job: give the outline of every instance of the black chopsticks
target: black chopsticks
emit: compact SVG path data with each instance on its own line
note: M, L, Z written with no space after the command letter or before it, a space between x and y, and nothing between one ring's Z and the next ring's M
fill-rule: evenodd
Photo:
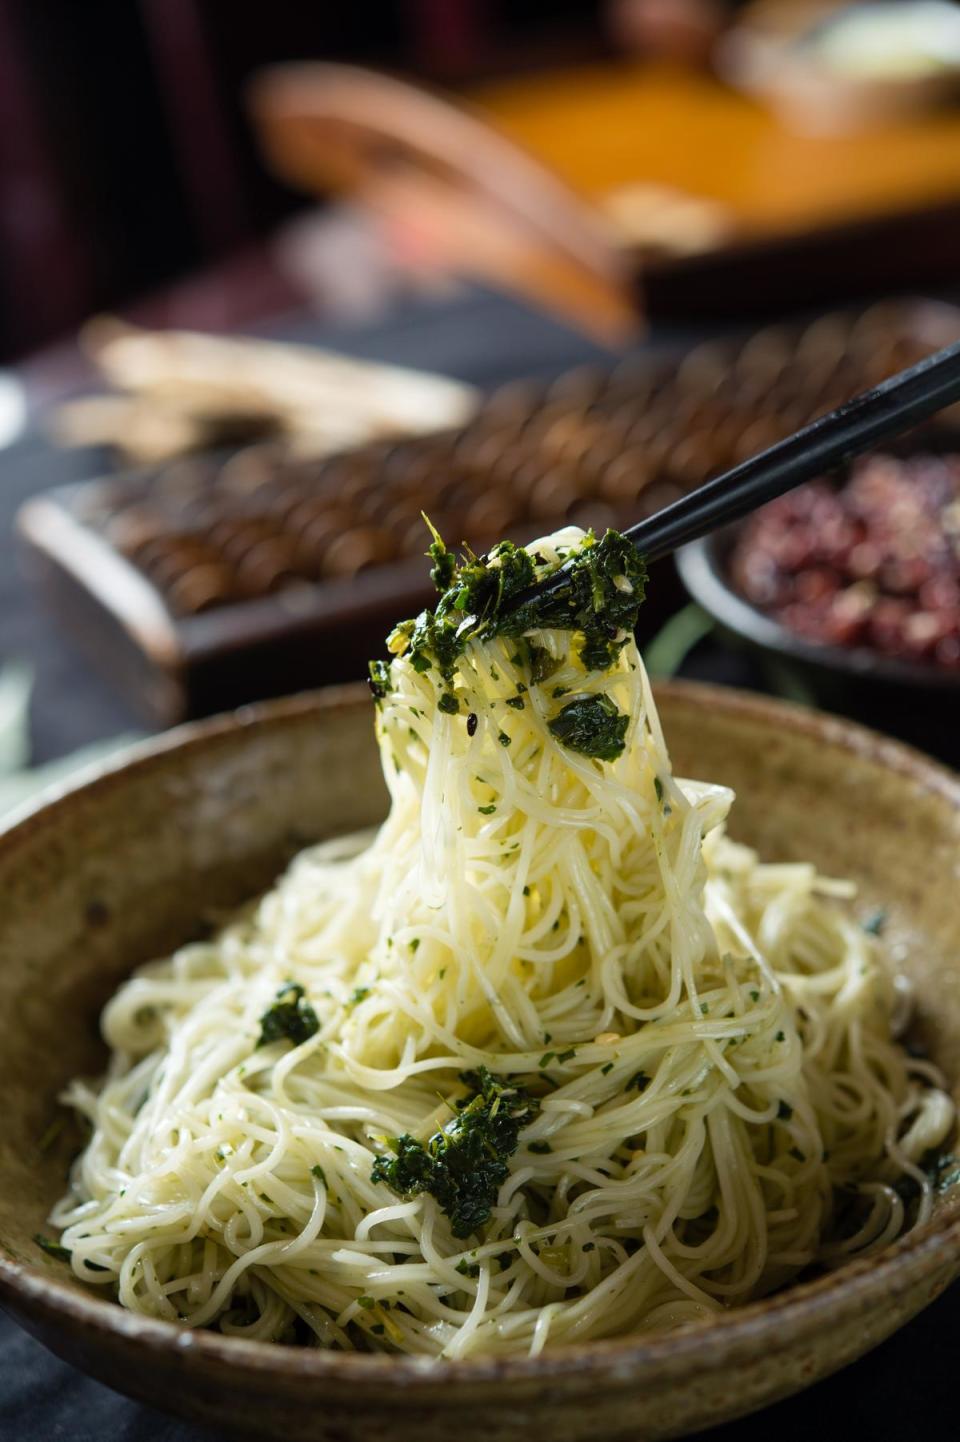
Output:
M820 476L887 439L892 438L960 398L960 342L956 342L858 396L780 442L717 477L624 533L646 560L653 561L741 517L796 486ZM530 591L515 598L514 604L563 589L566 579L563 567Z

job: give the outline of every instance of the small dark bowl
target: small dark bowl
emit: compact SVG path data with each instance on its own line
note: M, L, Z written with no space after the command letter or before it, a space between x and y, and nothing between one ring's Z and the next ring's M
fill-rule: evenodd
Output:
M683 548L675 557L680 576L690 596L716 623L724 640L755 655L772 690L877 727L955 764L958 758L958 722L960 718L960 675L929 665L899 659L865 647L843 647L816 643L803 638L744 599L730 580L730 559L740 526L731 526Z

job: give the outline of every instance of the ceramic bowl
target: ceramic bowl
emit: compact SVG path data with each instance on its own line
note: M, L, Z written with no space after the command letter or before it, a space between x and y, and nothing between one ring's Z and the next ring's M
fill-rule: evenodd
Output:
M70 1076L97 1073L105 1059L96 1024L101 1005L134 965L195 935L213 909L236 903L268 884L295 850L310 840L375 821L385 809L368 696L353 687L264 705L186 728L139 747L120 764L39 807L0 838L0 1301L54 1352L119 1390L232 1433L310 1442L500 1442L538 1435L559 1442L669 1437L735 1416L802 1388L867 1351L920 1310L960 1273L960 1196L944 1193L931 1222L878 1256L695 1327L657 1338L627 1337L524 1358L433 1363L412 1359L315 1351L242 1341L134 1316L85 1288L33 1243L60 1191L73 1141L65 1134L48 1144L58 1091ZM861 884L861 905L886 908L890 942L902 948L919 995L917 1029L956 1089L960 1077L960 912L955 901L960 852L960 780L920 756L847 723L728 691L676 684L660 691L663 720L678 772L728 783L739 792L731 830L770 858L805 858Z

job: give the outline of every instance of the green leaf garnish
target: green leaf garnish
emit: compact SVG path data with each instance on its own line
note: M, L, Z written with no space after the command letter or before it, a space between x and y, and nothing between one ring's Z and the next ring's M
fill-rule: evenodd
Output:
M627 637L632 632L645 591L646 567L630 542L618 532L608 531L600 541L590 531L579 547L558 566L538 562L525 550L509 541L501 541L481 560L468 550L457 562L436 532L428 551L434 563L431 575L441 594L436 607L398 625L387 640L394 655L406 655L414 669L422 674L435 666L449 687L459 658L471 641L501 636L519 639L532 630L557 629L578 634L577 652L587 670L607 670L614 664ZM525 662L535 683L547 678L557 667L542 647L529 645L517 652L518 663ZM518 595L559 569L567 584L549 595L537 595L516 605ZM390 664L378 661L371 668L371 684L379 700L390 687Z
M550 732L567 747L589 757L612 762L623 753L630 718L620 711L612 700L604 694L576 698L567 704L548 724Z
M374 1183L384 1182L398 1195L407 1199L425 1192L433 1196L450 1221L454 1237L467 1237L488 1221L500 1187L508 1174L508 1161L518 1147L520 1130L535 1118L539 1104L520 1087L503 1082L483 1068L462 1074L461 1079L470 1091L458 1104L458 1113L424 1144L407 1134L392 1142L393 1155L377 1157L370 1175Z
M286 983L277 993L275 1002L260 1017L261 1033L257 1044L258 1048L279 1040L288 1040L298 1047L319 1031L319 1022L313 1007L306 1001L304 987L291 981Z

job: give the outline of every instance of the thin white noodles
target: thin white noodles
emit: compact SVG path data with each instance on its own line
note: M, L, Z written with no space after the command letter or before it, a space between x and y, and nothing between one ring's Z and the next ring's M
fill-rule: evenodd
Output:
M955 1116L933 1068L912 1062L893 1040L903 1003L875 942L839 903L850 892L801 865L766 865L722 833L730 792L674 779L643 665L631 640L610 673L585 673L563 632L536 636L558 664L548 683L527 689L510 641L471 642L456 669L457 715L439 709L442 681L398 658L377 718L391 813L376 836L340 839L304 852L269 894L215 936L144 968L108 1003L102 1022L113 1060L102 1084L74 1083L66 1096L94 1128L53 1218L83 1280L115 1289L123 1305L145 1314L259 1339L312 1336L319 1345L450 1356L525 1352L628 1331L677 1327L776 1289L806 1269L883 1246L931 1206L931 1185L918 1161L945 1140ZM375 1158L402 1133L426 1142L463 1092L459 1073L482 1065L540 1097L484 1229L461 1240L431 1194L404 1200L370 1177ZM572 751L550 733L558 695L606 694L631 721L624 754L607 764ZM288 981L301 985L320 1026L303 1044L259 1044L262 1016ZM567 532L537 546L554 559L577 541Z

